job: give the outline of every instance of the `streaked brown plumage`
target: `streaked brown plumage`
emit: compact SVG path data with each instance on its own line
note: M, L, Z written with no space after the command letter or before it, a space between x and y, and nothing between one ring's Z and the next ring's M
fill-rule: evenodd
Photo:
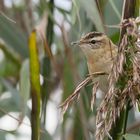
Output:
M116 57L117 53L117 48L112 42L104 33L96 32L90 32L84 36L78 41L73 44L77 44L81 48L85 55L86 56L89 73L91 75L96 72L104 72L108 74L111 72L111 66L113 62L113 59ZM104 92L106 92L108 88L108 84L107 77L109 76L105 75L103 75L95 78L94 76L93 81L99 81L99 88Z

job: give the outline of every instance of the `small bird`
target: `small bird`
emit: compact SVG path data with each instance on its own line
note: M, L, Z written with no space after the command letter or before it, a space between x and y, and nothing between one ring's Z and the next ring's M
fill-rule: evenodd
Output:
M111 71L111 65L113 64L113 60L116 58L117 54L117 48L115 44L103 33L97 32L90 32L84 36L78 41L72 43L78 45L82 50L85 55L86 56L89 73L91 75L94 73L99 72L103 72L107 74L109 74ZM107 92L109 84L108 79L108 75L99 75L101 76L93 77L93 82L99 81L99 89L104 92Z

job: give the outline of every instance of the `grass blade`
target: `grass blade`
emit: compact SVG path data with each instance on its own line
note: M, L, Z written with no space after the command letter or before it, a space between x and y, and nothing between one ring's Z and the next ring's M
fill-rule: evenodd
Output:
M40 68L38 56L38 52L36 44L36 32L34 29L31 34L29 40L29 46L30 62L30 77L31 89L32 105L31 119L32 135L32 140L39 140L40 138L40 100L41 98L40 91L41 93L40 88L40 81L39 76L40 72Z

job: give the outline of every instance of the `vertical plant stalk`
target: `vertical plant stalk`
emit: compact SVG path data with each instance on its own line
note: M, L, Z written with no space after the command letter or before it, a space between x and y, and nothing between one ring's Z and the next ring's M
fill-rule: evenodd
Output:
M112 136L113 140L121 140L122 138L122 134L123 136L126 132L126 129L128 117L128 115L130 107L130 102L129 98L127 102L126 100L126 104L123 108L120 114L120 116L121 117L117 118L115 126L114 125L111 134L112 132ZM135 10L136 4L136 0L133 0L133 3L132 0L124 0L122 15L122 20L127 19L131 17L134 17L135 16L136 8ZM120 39L119 44L120 44L123 37L126 32L126 29L124 28L123 27L120 31Z
M114 125L111 133L112 137L113 140L121 140L122 139L122 135L125 134L126 130L128 116L129 110L130 106L129 108L130 104L130 101L127 101L127 102L123 109L122 110L121 114L120 112L120 116L121 117L117 118L115 125L115 127Z
M74 58L72 53L68 46L69 46L68 37L67 38L67 33L64 27L64 24L60 25L59 26L62 34L62 38L64 46L65 53L67 60L68 65L71 67L72 77L74 84L77 84L77 81L79 81L79 76L75 68L76 68L76 66L74 62L74 61L73 57ZM85 124L87 123L87 119L85 113L84 107L82 99L80 99L79 103L77 107L78 107L78 110L80 114L80 118L81 124L83 131L83 135L85 140L89 140L90 136L89 135L87 126ZM63 127L63 132L65 132L64 129L64 124ZM74 132L74 136L75 138L75 134ZM75 123L77 123L76 121Z
M49 48L51 44L52 44L53 38L53 28L54 24L53 21L49 15L48 20L48 25L46 29L46 37L48 42ZM49 5L49 11L52 16L53 16L54 8L54 0L52 0L50 1L48 7Z
M47 82L46 78L48 79L50 78L51 68L50 59L47 53L45 53L45 55L43 59L43 66L42 73L44 78L45 76L44 81L42 87L42 122L45 126L46 120L46 107L47 101L49 97L50 94L48 93L50 92L48 80ZM47 43L49 48L51 48L51 45L53 41L53 26L54 24L51 18L50 17L49 15L48 20L48 24L46 28L46 37ZM52 0L47 3L48 5L48 9L51 15L53 15L54 7L54 0Z
M1 0L0 3L0 8L2 12L5 12L6 10L4 2L4 0Z
M33 140L40 140L40 101L41 97L40 90L40 80L39 76L40 72L40 67L39 63L38 52L36 42L36 32L34 29L31 34L29 40L29 46L30 62L30 75L31 91L32 104L31 119L32 137L31 135L32 139Z
M136 0L124 0L122 14L122 22L123 20L123 19L127 19L131 17L134 17L136 10ZM125 34L126 30L125 32L125 28L121 28L120 33L120 37L119 44L120 44L124 34Z

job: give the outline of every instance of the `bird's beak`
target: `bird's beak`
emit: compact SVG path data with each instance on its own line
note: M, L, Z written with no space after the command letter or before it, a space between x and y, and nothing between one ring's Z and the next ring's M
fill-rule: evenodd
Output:
M87 41L81 40L77 40L79 41L71 42L71 43L72 46L77 45L75 46L79 46L83 44L88 43Z
M77 45L81 44L80 43L80 41L74 41L76 42L71 42L71 44L72 46Z

